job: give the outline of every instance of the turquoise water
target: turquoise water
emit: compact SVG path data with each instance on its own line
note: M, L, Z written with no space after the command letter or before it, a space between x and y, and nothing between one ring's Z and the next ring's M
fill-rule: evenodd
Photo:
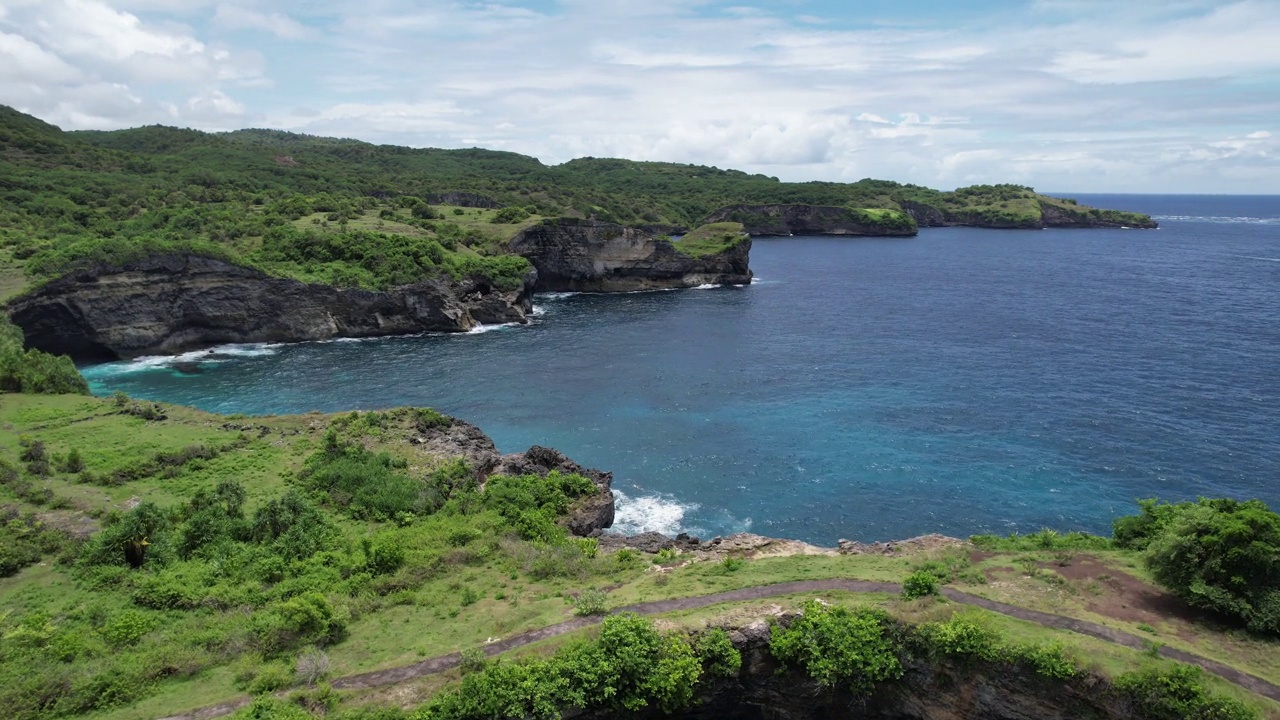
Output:
M479 425L507 452L541 444L557 447L582 463L612 470L622 494L619 528L712 535L744 530L831 544L838 538L889 539L936 531L959 535L1052 527L1106 532L1112 517L1132 511L1134 497L1192 498L1200 494L1257 497L1280 505L1280 197L1080 197L1083 202L1148 211L1161 218L1161 230L1015 231L934 228L913 239L782 238L756 240L751 261L759 281L749 287L612 295L541 296L536 324L477 333L279 346L240 346L186 357L199 371L158 358L86 368L94 390L182 403L228 413L278 413L430 405Z

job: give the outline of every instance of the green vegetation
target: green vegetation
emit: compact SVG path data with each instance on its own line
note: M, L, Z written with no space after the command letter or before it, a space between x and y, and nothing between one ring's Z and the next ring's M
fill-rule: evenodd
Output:
M632 712L651 706L668 713L683 708L690 702L704 665L689 637L659 634L650 622L629 613L606 617L597 639L567 646L547 660L521 663L496 662L465 676L459 686L438 695L413 716L416 720L460 720L516 717L555 718L568 708L606 709L617 712ZM718 656L706 659L710 662L727 662Z
M216 134L156 126L109 132L67 132L0 105L0 298L84 266L128 264L156 254L189 253L222 259L284 277L343 286L382 289L438 277L473 278L507 289L517 287L529 265L506 254L506 242L523 228L549 217L590 218L635 226L695 227L716 210L736 204L810 204L844 208L863 222L897 228L915 227L903 203L923 203L955 221L977 221L1013 226L1039 222L1041 203L1071 217L1140 223L1142 216L1097 210L1047 198L1019 186L981 186L948 193L885 181L784 183L767 176L693 165L584 158L553 167L513 153L478 150L412 149L258 129ZM708 237L686 239L685 251L697 255L732 243L723 230L707 230ZM445 202L467 202L477 207L446 206Z
M737 245L748 238L741 223L731 222L722 222L703 225L691 231L682 237L674 246L683 253L695 257L700 257L717 254Z
M1118 546L1143 551L1145 561L1157 581L1191 605L1243 621L1251 631L1280 635L1280 516L1260 501L1239 501L1228 499L1201 499L1196 502L1168 504L1148 499L1140 502L1141 513L1115 520L1115 541Z
M69 358L51 355L35 349L24 350L24 338L21 330L13 325L4 314L0 312L0 393L71 394L88 394L88 385Z
M780 662L802 668L811 677L826 687L845 687L857 694L867 693L878 683L901 677L903 672L896 639L891 635L891 621L883 611L868 609L851 610L841 606L832 607L811 600L803 607L803 614L788 626L774 625L770 643L771 652Z

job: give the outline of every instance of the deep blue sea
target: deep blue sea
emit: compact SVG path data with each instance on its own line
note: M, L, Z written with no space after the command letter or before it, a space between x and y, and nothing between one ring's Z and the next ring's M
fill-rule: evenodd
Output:
M614 295L539 296L537 323L479 333L277 346L239 346L183 358L200 362L201 373L182 374L163 358L87 367L93 390L187 404L219 412L261 414L428 405L478 424L507 452L542 444L559 448L582 463L613 471L621 497L618 528L713 535L745 530L830 544L838 538L890 540L934 531L957 535L1056 528L1106 532L1113 517L1133 511L1135 497L1257 496L1280 510L1280 197L1071 195L1088 204L1149 212L1162 222L1159 231L927 229L914 239L781 238L755 240L750 261L758 279L752 286Z

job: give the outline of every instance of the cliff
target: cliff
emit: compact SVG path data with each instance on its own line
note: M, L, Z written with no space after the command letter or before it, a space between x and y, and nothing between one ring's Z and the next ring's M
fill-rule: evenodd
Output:
M1018 195L1011 195L1009 200L994 202L989 198L970 201L958 192L949 197L938 194L940 199L933 202L918 200L900 200L899 205L921 227L944 227L961 226L1000 229L1085 228L1127 228L1154 229L1159 225L1146 214L1095 208L1079 205L1073 201L1035 194L1028 189L1017 188Z
M722 208L707 217L704 223L739 222L751 235L774 236L803 235L835 235L893 237L913 236L917 234L916 224L902 212L889 210L857 210L841 207L795 204L773 204L769 205L734 205Z
M405 334L429 331L461 332L488 323L525 322L531 310L531 293L535 280L531 271L520 289L504 293L477 279L454 282L438 279L383 292L339 288L267 276L259 271L219 260L190 255L155 256L117 268L101 267L64 276L10 302L11 320L24 331L28 346L82 360L101 360L176 353L222 343L289 342Z
M975 661L908 659L901 679L880 684L869 697L855 695L843 688L826 688L803 673L780 666L769 650L770 630L767 621L758 621L729 632L743 659L738 675L703 684L688 709L669 714L650 707L636 717L654 720L708 720L726 718L785 720L809 720L856 717L866 720L1130 720L1154 717L1143 709L1109 691L1109 680L1095 674L1072 680L1048 679L1023 666ZM608 712L589 711L565 715L582 720L612 717ZM784 625L792 618L782 617Z
M569 291L612 292L689 287L707 284L748 284L752 276L749 266L750 239L745 237L720 252L697 256L684 253L670 240L617 224L569 218L559 218L544 221L519 233L508 245L509 251L527 258L537 271L537 291Z

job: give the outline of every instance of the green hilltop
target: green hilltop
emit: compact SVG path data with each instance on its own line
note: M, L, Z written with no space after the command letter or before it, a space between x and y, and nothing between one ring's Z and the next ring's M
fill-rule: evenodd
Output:
M1038 227L1050 213L1075 223L1149 224L1147 216L1086 208L1014 185L980 186L945 192L887 181L787 183L763 175L685 164L582 158L552 167L520 154L479 149L416 149L266 130L213 133L159 126L123 130L66 132L9 107L0 110L0 298L83 265L118 264L151 254L185 250L235 261L280 276L338 285L382 289L441 274L478 274L510 287L528 266L522 259L508 257L504 244L522 229L546 217L578 217L647 228L660 234L699 226L711 214L729 205L790 204L845 208L874 228L881 224L892 235L915 229L912 212L934 224L984 224L997 227Z

